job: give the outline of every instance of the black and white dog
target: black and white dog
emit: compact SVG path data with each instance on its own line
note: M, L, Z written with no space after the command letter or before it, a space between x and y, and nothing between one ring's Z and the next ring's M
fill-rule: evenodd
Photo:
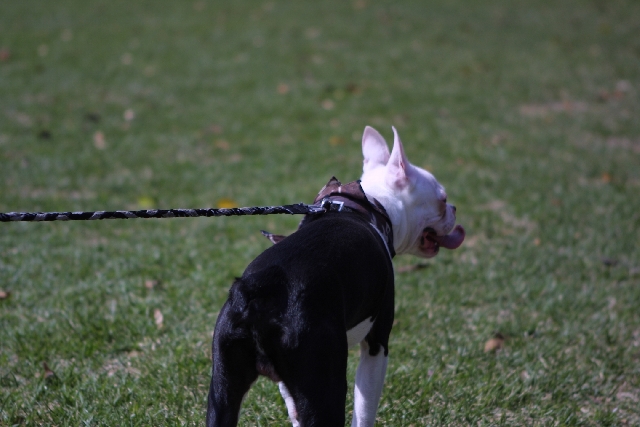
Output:
M244 395L260 374L278 382L293 426L343 426L345 422L346 378L348 347L360 343L361 352L356 377L353 426L373 426L383 386L388 357L388 342L394 318L394 273L391 259L394 255L408 253L428 258L436 255L440 247L455 249L464 241L464 228L455 225L455 207L448 204L445 190L430 173L409 163L395 128L393 149L390 154L384 138L372 127L366 127L363 137L364 172L361 181L343 185L333 178L315 199L329 201L332 209L327 213L305 217L296 232L287 237L268 235L276 244L257 257L233 285L216 323L212 346L213 367L208 401L207 426L236 426Z

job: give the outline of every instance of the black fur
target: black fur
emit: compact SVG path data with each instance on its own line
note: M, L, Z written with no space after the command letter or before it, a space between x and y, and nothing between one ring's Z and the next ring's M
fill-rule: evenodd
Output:
M393 267L384 243L373 227L358 213L328 213L312 218L300 229L265 251L254 260L230 289L229 296L218 317L213 338L213 368L208 401L207 427L236 426L242 398L259 375L265 375L276 381L283 381L294 399L301 426L344 426L345 419L347 348L346 331L368 318L374 318L374 323L366 338L372 355L388 351L388 338L392 327L394 311Z

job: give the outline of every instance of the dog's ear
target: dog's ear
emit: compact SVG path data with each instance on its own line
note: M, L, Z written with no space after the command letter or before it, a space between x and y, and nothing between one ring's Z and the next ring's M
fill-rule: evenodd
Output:
M386 142L382 136L373 127L366 126L362 140L362 148L364 160L363 167L363 171L365 172L377 166L386 165L390 156Z
M403 188L409 184L409 176L411 173L411 166L405 153L403 146L396 129L392 127L394 134L394 144L387 166L387 177L388 183L398 188Z

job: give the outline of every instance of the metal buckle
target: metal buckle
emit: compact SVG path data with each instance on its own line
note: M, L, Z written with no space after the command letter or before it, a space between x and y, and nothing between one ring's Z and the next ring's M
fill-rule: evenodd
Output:
M323 198L320 204L321 208L326 211L334 211L341 212L344 206L344 202L340 201L334 201L328 198ZM335 206L337 206L337 209L331 209Z

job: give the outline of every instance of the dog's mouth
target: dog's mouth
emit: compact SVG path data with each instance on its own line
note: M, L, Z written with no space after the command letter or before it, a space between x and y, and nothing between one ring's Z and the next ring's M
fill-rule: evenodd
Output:
M463 243L465 236L465 229L460 225L456 225L450 233L442 236L438 235L434 229L430 227L424 228L420 241L420 251L427 256L434 256L438 253L440 246L451 250L456 249Z

